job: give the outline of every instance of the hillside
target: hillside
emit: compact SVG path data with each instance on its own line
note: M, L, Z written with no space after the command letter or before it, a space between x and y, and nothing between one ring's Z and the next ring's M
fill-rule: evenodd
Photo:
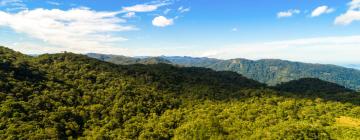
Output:
M170 64L171 62L161 57L154 57L136 58L123 56L117 55L108 55L92 53L85 54L91 58L95 58L100 60L109 62L117 64L127 65L134 64L157 64L161 63Z
M360 70L351 69L333 65L312 64L271 59L254 61L245 59L219 60L207 58L195 58L183 57L183 59L168 57L165 59L167 59L173 63L181 65L189 66L202 67L210 68L215 70L222 71L227 70L236 72L243 75L247 77L270 85L274 85L282 83L303 78L316 78L330 82L336 83L349 88L359 90L360 88Z
M360 130L358 123L360 119L360 94L351 92L340 92L335 94L317 93L305 95L296 93L277 91L255 81L246 78L234 72L218 72L207 68L179 67L166 64L158 64L144 65L140 64L130 65L117 65L73 53L49 54L31 57L0 47L0 139L356 139L360 137Z
M334 93L349 92L353 92L350 90L345 88L345 87L338 85L334 83L328 82L313 78L304 78L302 79L296 80L280 84L275 86L274 88L281 91L291 92L298 93L311 93L309 94L318 93L327 93L329 94Z
M236 72L249 78L273 86L281 83L299 79L304 78L317 78L326 81L338 84L354 90L360 90L360 70L353 69L332 65L314 64L295 62L287 61L283 60L269 59L255 61L251 60L243 59L219 60L220 59L204 58L180 57L169 57L163 56L161 61L152 61L155 62L161 63L165 62L177 65L191 67L199 67L210 68L214 70L221 71L231 71ZM102 60L118 64L127 64L125 61L129 59L132 60L133 64L138 62L140 58L123 57L114 55L104 55L110 57L106 59L100 59ZM146 58L145 60L150 58Z

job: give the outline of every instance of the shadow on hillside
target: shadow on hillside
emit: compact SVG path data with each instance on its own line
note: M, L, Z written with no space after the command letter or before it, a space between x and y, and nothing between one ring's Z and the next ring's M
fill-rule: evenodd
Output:
M44 73L32 67L26 63L21 63L16 66L9 64L5 63L1 63L0 65L3 72L13 75L14 79L21 81L37 82L40 81L46 80L46 78L44 75Z
M303 81L303 86L299 81L295 87L292 80L288 83L294 88L286 87L292 90L285 91L281 89L267 86L254 80L249 79L235 72L227 71L215 71L207 68L191 67L178 67L166 64L156 64L148 65L136 64L134 65L121 66L127 68L126 74L135 77L146 77L148 83L157 83L158 87L157 88L161 90L168 90L178 94L177 96L179 96L197 99L222 100L242 99L254 96L260 96L268 94L272 94L280 96L284 96L290 98L299 98L315 99L320 98L326 101L332 101L346 103L350 103L356 105L360 105L360 94L352 91L336 84L331 83L319 80L309 80L314 82ZM238 91L245 91L248 89L258 93L250 95ZM311 87L307 84L319 84L318 89L314 88L314 86ZM301 87L302 89L295 89Z
M303 98L314 100L318 99L322 99L324 101L328 101L345 103L349 103L355 105L360 105L360 93L354 92L348 92L330 93L316 93L312 92L298 93L294 93L288 92L278 91L277 95L286 97L290 98L301 99L305 99Z

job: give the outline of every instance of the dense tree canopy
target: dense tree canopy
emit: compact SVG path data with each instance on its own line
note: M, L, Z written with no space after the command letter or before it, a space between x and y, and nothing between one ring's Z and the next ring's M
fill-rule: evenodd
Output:
M283 83L276 86L275 85L275 89L282 90L280 91L285 91L297 93L309 93L307 92L314 93L336 93L347 92L351 92L353 91L341 86L334 83L328 82L313 78L302 78L304 79L295 80L288 82Z
M302 139L358 139L360 135L360 97L358 93L343 91L330 94L322 91L312 91L306 94L295 92L278 90L246 78L234 72L218 72L204 68L182 68L166 64L140 65L118 65L90 58L86 56L70 53L40 55L36 57L30 57L0 46L0 139L180 139Z
M267 59L255 61L244 59L240 59L222 60L210 58L205 58L181 57L175 56L171 57L164 56L152 58L152 57L137 58L113 55L93 54L88 54L88 56L117 64L138 64L136 63L144 64L165 63L177 65L181 66L198 67L210 68L214 70L221 71L231 71L236 72L248 78L256 80L260 82L265 83L272 86L286 82L303 78L315 78L334 83L350 88L354 90L360 90L360 71L358 70L332 65L312 64L288 61L273 59Z

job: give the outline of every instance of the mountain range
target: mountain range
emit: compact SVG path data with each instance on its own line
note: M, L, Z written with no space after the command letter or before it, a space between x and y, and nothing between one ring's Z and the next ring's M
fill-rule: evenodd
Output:
M296 62L274 59L265 59L256 61L245 59L237 59L223 60L203 57L201 58L187 57L171 56L149 57L142 57L140 58L115 55L110 55L90 53L86 56L117 64L127 65L130 64L149 64L164 63L187 67L200 67L209 68L218 71L231 71L236 72L246 77L272 86L286 82L303 78L316 78L341 85L354 90L360 90L360 70L333 65L315 64Z
M358 139L360 135L360 94L336 84L312 78L301 79L281 84L277 86L269 86L247 78L235 72L227 71L215 71L209 68L176 66L164 63L119 65L99 60L83 55L71 53L47 54L36 56L28 56L0 46L0 139L147 139L311 139ZM154 63L153 59L145 59L152 61L140 63Z

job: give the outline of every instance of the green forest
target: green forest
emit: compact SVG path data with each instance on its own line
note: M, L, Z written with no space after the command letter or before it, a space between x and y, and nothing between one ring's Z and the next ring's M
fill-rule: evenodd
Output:
M253 79L266 84L274 86L281 83L304 78L315 78L341 85L354 90L360 90L360 70L342 67L334 65L319 64L315 64L296 62L274 59L264 59L255 61L246 59L235 59L225 60L203 57L199 58L193 57L167 56L153 57L129 57L117 55L110 55L90 53L87 56L105 61L123 65L136 64L151 64L164 63L188 67L200 67L209 68L218 71L231 71L236 72L248 78Z
M0 139L16 140L21 139L85 139L156 140L208 140L270 139L331 139L358 140L360 136L360 94L337 84L309 78L280 84L276 86L269 86L247 78L235 72L227 71L215 71L207 68L179 67L163 63L155 64L142 64L120 65L106 62L83 55L66 52L57 54L45 54L35 57L22 54L0 46Z

